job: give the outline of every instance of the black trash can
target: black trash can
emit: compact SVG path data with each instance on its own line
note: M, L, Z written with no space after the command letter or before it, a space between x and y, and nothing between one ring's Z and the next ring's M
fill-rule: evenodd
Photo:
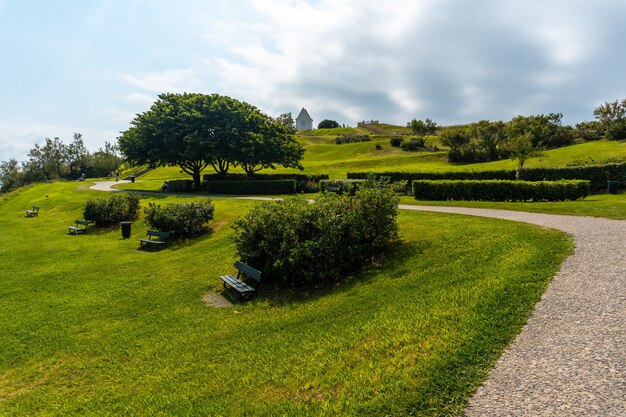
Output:
M123 221L125 222L120 222L121 229L123 238L130 238L131 236L131 226L132 222L128 221Z
M135 176L130 176L130 179L133 184L135 181Z
M617 194L618 190L618 186L619 182L617 181L608 181L607 192L609 194Z

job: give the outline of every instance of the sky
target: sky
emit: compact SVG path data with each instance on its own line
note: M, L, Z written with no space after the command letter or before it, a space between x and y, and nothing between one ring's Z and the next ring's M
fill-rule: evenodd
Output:
M0 160L27 160L28 150L54 136L69 144L75 131L82 134L88 149L93 152L128 128L135 115L148 110L161 92L219 93L253 104L272 117L289 111L295 117L304 106L316 123L328 118L353 127L361 119L403 125L413 118L431 118L443 126L483 120L508 120L518 115L563 113L566 125L593 119L593 109L606 101L626 98L626 0L384 0L89 0L0 0Z

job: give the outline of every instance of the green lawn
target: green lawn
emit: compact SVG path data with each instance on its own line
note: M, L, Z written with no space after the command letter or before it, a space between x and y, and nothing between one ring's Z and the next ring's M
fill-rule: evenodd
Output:
M626 193L622 193L613 195L609 194L597 194L591 195L582 200L576 201L548 202L492 202L470 201L425 201L417 200L413 197L409 196L402 197L401 204L444 206L454 206L480 208L486 208L532 212L583 216L602 217L616 219L626 219Z
M302 293L265 291L253 302L224 309L208 308L201 297L222 291L219 275L232 270L235 255L230 222L257 203L250 201L217 199L213 232L158 252L139 251L137 240L148 228L142 219L134 222L132 239L121 239L119 228L93 229L81 236L68 236L66 227L81 216L84 201L103 194L87 190L88 183L56 183L27 187L0 200L0 218L4 227L0 239L0 371L0 415L64 415L313 416L453 415L459 412L501 352L519 330L566 255L572 252L572 242L562 233L518 223L461 216L402 211L399 218L402 241L389 254L386 261L335 286ZM35 204L41 207L40 217L24 218L24 210ZM168 203L182 198L155 198L141 200Z
M462 164L451 164L446 161L446 149L435 152L424 151L408 152L392 147L389 143L390 135L370 135L373 141L338 145L334 141L336 135L325 135L330 129L314 130L307 135L298 135L306 150L303 162L304 169L303 173L312 174L328 174L333 178L345 178L347 172L374 171L410 171L414 172L477 171L505 169L515 169L515 161L506 160L484 163ZM542 156L527 161L526 167L559 167L575 161L592 159L599 161L617 157L626 157L626 142L610 141L604 140L573 145L544 152ZM152 181L160 181L159 188L164 180L180 178L191 178L176 167L166 167L157 169L142 176L141 180ZM441 147L436 137L429 137L427 143ZM296 170L279 168L274 172L301 172ZM243 172L239 168L231 168L231 172ZM375 150L376 143L382 145L382 150ZM205 172L209 173L214 171L209 167ZM267 173L275 171L263 170Z

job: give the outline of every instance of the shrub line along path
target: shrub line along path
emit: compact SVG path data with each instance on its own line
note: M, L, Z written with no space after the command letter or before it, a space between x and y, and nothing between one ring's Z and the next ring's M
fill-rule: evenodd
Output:
M470 416L621 416L626 414L626 221L587 217L472 208L400 205L399 209L449 213L497 218L528 223L561 230L572 236L576 245L575 253L567 259L548 287L522 331L501 356L488 377L474 395L466 412ZM110 184L98 183L92 189L111 191Z

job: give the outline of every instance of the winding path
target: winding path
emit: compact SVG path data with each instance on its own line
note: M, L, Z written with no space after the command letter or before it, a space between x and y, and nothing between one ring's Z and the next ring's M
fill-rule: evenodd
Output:
M525 327L500 358L488 377L474 395L466 412L470 416L625 416L626 410L626 221L596 218L471 208L400 205L399 209L439 212L497 218L528 223L561 230L573 236L576 247L575 253L566 260L537 305ZM111 191L110 184L98 183L92 189Z

